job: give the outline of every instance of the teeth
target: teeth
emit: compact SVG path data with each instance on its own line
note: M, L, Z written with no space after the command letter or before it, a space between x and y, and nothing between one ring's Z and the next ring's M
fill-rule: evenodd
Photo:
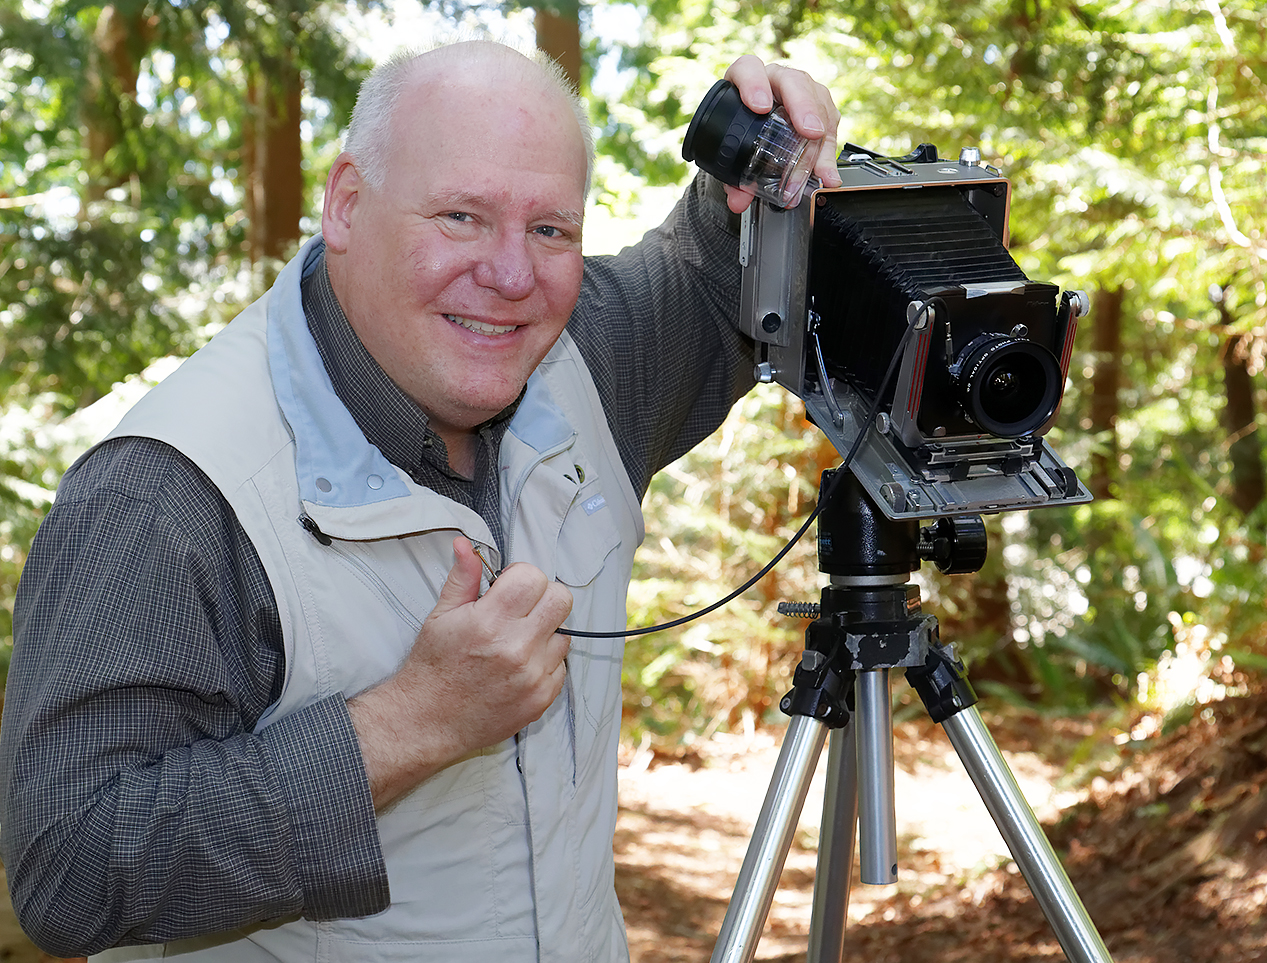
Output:
M444 316L450 321L471 331L485 335L495 335L506 334L516 330L517 325L494 325L450 314Z

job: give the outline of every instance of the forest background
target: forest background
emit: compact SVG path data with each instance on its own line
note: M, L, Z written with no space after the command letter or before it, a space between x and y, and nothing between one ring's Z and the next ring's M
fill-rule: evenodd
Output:
M598 168L586 224L586 252L611 252L660 220L690 175L679 148L691 111L731 59L750 52L812 70L839 98L842 138L895 156L929 141L949 157L970 144L1012 180L1011 251L1029 277L1090 292L1053 445L1097 496L1093 504L990 518L990 559L976 576L916 575L945 638L960 644L979 690L1014 703L1070 714L1108 705L1126 709L1132 738L1155 734L1165 716L1253 686L1267 664L1264 474L1261 431L1267 294L1264 194L1267 154L1267 32L1258 0L911 0L907 2L682 0L590 5L548 0L535 7L330 0L130 0L105 6L78 0L0 0L0 665L11 651L13 599L26 551L67 464L135 398L263 291L284 259L317 228L324 174L349 116L357 83L376 59L456 24L541 43L578 79L600 134ZM657 477L646 499L648 531L630 598L630 623L649 624L696 610L744 581L782 546L815 503L819 473L838 459L789 395L771 386L754 392L708 442ZM773 614L778 599L814 599L822 582L809 537L773 573L735 602L681 629L630 639L626 662L626 738L670 754L713 732L756 729L773 721L802 643L803 626Z

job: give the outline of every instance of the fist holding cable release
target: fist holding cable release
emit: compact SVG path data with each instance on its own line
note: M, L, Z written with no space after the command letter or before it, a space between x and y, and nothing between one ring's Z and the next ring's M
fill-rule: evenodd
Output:
M394 751L382 752L376 740L362 740L376 806L383 807L417 783L465 755L508 738L541 716L562 690L571 638L558 630L573 608L571 591L530 564L516 562L491 578L490 588L481 595L482 578L487 565L468 539L459 536L453 543L455 562L436 602L398 673L383 684L348 703L360 733L362 723L395 732Z

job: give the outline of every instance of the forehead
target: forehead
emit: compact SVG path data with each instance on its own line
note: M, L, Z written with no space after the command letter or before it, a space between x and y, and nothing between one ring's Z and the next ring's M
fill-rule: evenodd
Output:
M585 143L568 98L525 59L520 63L495 57L466 63L437 62L419 70L401 93L393 119L393 144L391 166L418 175L456 165L501 168L507 176L536 172L577 176L583 191L585 172Z

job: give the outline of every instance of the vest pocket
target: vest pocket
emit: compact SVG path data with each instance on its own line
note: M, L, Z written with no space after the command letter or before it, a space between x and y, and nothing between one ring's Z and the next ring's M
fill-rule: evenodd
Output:
M608 504L598 483L589 483L581 487L569 511L564 518L559 533L556 550L555 569L558 580L568 586L579 587L589 585L599 574L607 558L620 544L620 536L613 518L613 507Z
M365 921L363 934L358 921L342 921L328 932L353 940L443 942L534 935L530 854L524 802L513 742L509 740L444 769L378 817L379 836L387 867L392 904L385 913Z

